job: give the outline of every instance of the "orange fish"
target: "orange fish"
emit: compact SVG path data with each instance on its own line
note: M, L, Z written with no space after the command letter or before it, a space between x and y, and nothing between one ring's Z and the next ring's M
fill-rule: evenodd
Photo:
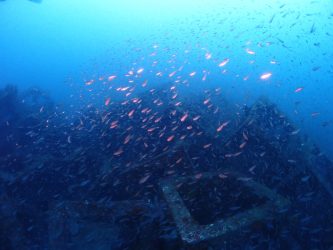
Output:
M231 121L228 121L222 124L222 125L218 127L216 131L219 132L221 132L225 126L226 127L229 123Z
M135 109L131 110L128 114L129 117L131 118L133 115L135 110L133 110Z
M161 122L162 117L160 117L154 120L156 121L153 122L158 123L160 120Z
M147 175L140 179L139 184L143 184L144 183L149 179L151 175L149 175L151 174Z
M202 173L199 173L195 175L196 180L197 179L199 179L204 175Z
M142 87L146 87L148 82L148 80L145 80L143 84L142 83Z
M229 61L229 59L227 58L225 59L217 66L221 67L225 66Z
M202 81L206 81L207 77L207 73L204 73L203 78L202 76Z
M187 119L188 115L189 114L184 114L181 118L181 120L180 118L181 122L183 122Z
M131 137L131 135L129 135L125 138L124 143L125 144L126 144L130 141Z
M298 129L296 130L292 132L291 131L291 135L295 135L299 133L300 131L300 129Z
M204 102L204 105L207 105L209 103L210 99L209 97L208 99L204 100L203 104Z
M139 74L143 73L144 69L142 68L141 68L137 70L137 74Z
M200 116L199 115L195 117L194 116L193 121L196 121L200 119Z
M167 140L169 142L170 142L174 139L174 135L172 135L168 137Z
M122 154L123 153L123 149L121 148L115 152L114 153L113 155L118 156Z
M269 73L265 73L260 76L260 79L263 80L268 80L272 75L272 73L268 72Z
M180 158L176 161L176 164L178 164L184 159L182 157Z
M233 156L235 157L239 156L242 152L241 150L240 152L234 153Z
M243 138L247 141L248 141L248 137L246 133L244 131L243 134Z
M93 84L94 80L89 80L91 81L87 81L85 84L88 86L92 84Z
M247 141L245 141L238 147L241 149L245 147L247 143Z
M240 156L239 155L243 152L242 151L232 154L226 154L225 157L227 158Z
M248 48L247 47L246 51L248 54L253 55L255 54L255 52L251 50Z
M205 56L206 59L208 60L212 58L212 54L210 53L206 53Z
M169 76L169 77L173 77L176 73L178 71L174 71L170 73Z
M112 129L117 127L118 125L118 121L114 121L113 123L112 121L110 128Z
M218 178L224 179L228 177L229 176L222 174L217 175L220 177Z
M108 81L111 81L115 79L116 77L117 76L113 75L108 77Z
M110 104L110 100L112 99L108 98L107 98L105 102L105 106L108 106Z
M302 87L297 88L294 92L296 93L300 92L305 88Z
M146 131L150 132L153 132L156 128L150 128Z

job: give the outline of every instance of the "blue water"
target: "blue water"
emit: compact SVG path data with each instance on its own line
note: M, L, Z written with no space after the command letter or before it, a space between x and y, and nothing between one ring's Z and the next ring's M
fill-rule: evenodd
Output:
M332 144L333 134L331 101L333 94L331 83L333 72L331 61L332 55L332 3L328 1L235 1L231 3L218 1L88 1L73 0L69 2L52 0L37 4L27 1L9 0L1 3L1 67L0 82L1 86L10 83L16 84L20 87L38 86L49 92L53 98L67 104L73 103L71 96L78 96L77 92L70 87L72 81L76 87L83 88L85 80L114 74L120 77L132 68L145 67L144 77L158 85L167 79L152 77L159 69L166 74L172 72L172 68L188 64L181 73L184 78L188 78L188 72L198 71L197 77L190 79L190 88L194 91L199 84L203 69L211 72L204 85L213 84L222 87L229 97L236 99L240 104L253 101L259 95L267 96L278 105L296 124L302 128L301 132L310 136L331 159L333 152ZM217 64L225 58L230 58L230 62L227 66L228 73L223 75ZM267 81L260 81L259 76L266 71L272 72L272 77ZM154 45L160 46L158 53L153 59L149 57ZM154 60L158 61L158 65L149 75L150 63ZM177 58L174 63L166 63L174 54ZM206 51L212 54L211 60L205 60ZM246 54L245 48L253 50L255 55ZM299 93L293 93L299 87L305 88ZM133 48L139 48L140 52L133 52ZM271 65L270 60L275 60L277 64ZM310 116L315 112L321 113L317 116ZM184 50L190 50L190 54L185 54ZM313 71L313 67L320 67L317 71ZM112 91L107 95L118 95ZM311 33L313 24L315 30ZM242 80L248 76L248 81Z
M289 1L235 0L231 1L215 0L141 0L69 0L44 0L40 3L23 0L0 1L0 89L9 84L17 85L19 92L34 87L44 90L61 110L74 116L90 105L102 110L122 101L139 96L155 88L170 89L173 85L183 93L203 93L208 89L220 89L224 96L236 107L250 106L261 96L265 96L278 107L299 130L294 133L310 138L329 159L333 160L333 61L333 1ZM66 130L65 137L71 144L70 132ZM74 121L68 118L69 124Z

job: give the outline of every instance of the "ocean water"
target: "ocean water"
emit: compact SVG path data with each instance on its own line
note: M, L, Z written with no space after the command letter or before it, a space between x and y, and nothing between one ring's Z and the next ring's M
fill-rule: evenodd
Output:
M0 249L333 249L333 213L333 187L331 183L333 176L333 86L333 1L191 0L121 0L46 0L40 1L0 0L0 173ZM249 222L225 235L212 236L202 233L201 221L211 224L222 219L225 226L228 218L271 199L248 195L238 182L254 182L269 188L268 196L286 201L286 208L275 207L271 215L259 210L259 218L247 215ZM165 179L172 179L196 225L194 230L190 221L178 217L172 202L176 197L166 195ZM215 172L218 180L211 178L209 173ZM192 175L192 180L178 178ZM234 184L221 184L226 179ZM186 242L187 235L194 242ZM187 225L183 231L180 222Z

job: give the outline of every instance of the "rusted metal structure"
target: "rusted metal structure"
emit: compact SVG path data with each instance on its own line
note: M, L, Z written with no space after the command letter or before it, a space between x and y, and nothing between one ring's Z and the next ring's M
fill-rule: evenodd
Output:
M124 241L132 241L127 247L139 246L145 249L155 249L162 244L165 249L240 249L247 245L262 247L278 247L286 249L295 248L309 249L321 246L332 246L333 220L333 189L332 185L333 165L309 140L299 134L297 129L277 107L264 98L260 98L250 109L234 118L232 125L223 136L214 134L213 128L200 121L192 121L191 130L204 135L198 139L179 140L148 158L125 170L119 167L112 169L108 175L103 177L103 190L96 189L91 192L110 198L97 203L68 203L72 210L66 217L63 204L53 206L52 216L61 215L62 227L67 227L72 213L81 216L80 222L85 224L83 232L74 228L75 236L71 236L71 231L67 230L67 239L71 238L83 242L89 230L96 231L96 224L89 222L89 217L93 218L102 217L103 225L110 234L117 234ZM135 239L131 238L135 234L121 222L124 216L145 225L137 228L140 232ZM52 219L50 234L51 245L57 245L59 238L59 220ZM161 240L161 227L166 224L173 235ZM206 142L212 142L212 146L200 155ZM157 211L161 213L149 222L148 218ZM181 113L192 109L184 107L177 110ZM163 217L163 222L156 223ZM136 183L128 184L129 180ZM168 107L163 111L168 113ZM126 235L126 229L131 232ZM204 110L200 115L205 116Z

